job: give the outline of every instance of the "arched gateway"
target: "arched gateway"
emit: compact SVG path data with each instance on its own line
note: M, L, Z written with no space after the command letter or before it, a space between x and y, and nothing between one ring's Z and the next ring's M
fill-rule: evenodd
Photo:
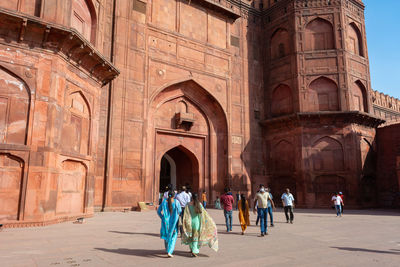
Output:
M166 184L171 182L175 186L190 185L195 193L206 189L211 198L222 191L227 178L228 164L227 137L227 123L224 110L215 98L196 82L192 80L188 80L165 87L155 94L150 103L148 116L146 161L147 179L143 186L144 194L147 201L157 201L159 192L164 189Z

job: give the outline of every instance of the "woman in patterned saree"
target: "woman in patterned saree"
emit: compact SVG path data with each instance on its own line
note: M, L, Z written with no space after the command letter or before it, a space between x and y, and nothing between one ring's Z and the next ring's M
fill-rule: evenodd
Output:
M178 235L178 226L179 216L181 212L181 206L179 202L174 199L175 193L171 189L168 193L168 198L163 200L157 211L157 213L162 220L161 225L160 235L161 239L164 239L165 246L168 257L173 258L173 253Z
M183 230L182 243L188 245L189 245L192 254L195 258L199 252L200 247L204 246L208 246L214 250L218 252L218 247L217 228L215 223L208 213L202 206L199 200L197 194L193 194L191 203L186 206L184 214L183 223Z

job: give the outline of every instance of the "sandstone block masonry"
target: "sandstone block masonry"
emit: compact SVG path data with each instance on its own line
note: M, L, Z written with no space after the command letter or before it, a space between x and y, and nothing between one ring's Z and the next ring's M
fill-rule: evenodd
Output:
M390 100L371 90L364 18L364 6L361 1L281 0L277 1L187 0L10 0L0 2L0 220L8 226L39 225L90 215L97 210L135 209L140 201L157 204L160 192L171 182L176 186L189 185L194 192L207 191L210 204L229 185L235 193L253 194L260 183L269 185L277 198L286 187L291 187L299 207L328 207L332 191L343 191L349 207L369 207L378 205L376 158L371 156L375 150L376 128L385 122L380 107L393 116L399 116L398 100Z

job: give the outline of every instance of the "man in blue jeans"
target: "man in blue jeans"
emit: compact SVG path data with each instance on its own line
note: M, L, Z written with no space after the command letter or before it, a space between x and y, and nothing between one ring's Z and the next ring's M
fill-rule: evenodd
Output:
M273 218L273 210L275 210L275 205L273 199L273 197L270 191L271 191L270 188L266 188L268 189L266 190L269 194L270 196L270 200L268 200L268 206L267 210L270 218L270 226L273 227L274 227Z
M261 233L260 237L265 237L263 236L268 235L267 228L267 222L268 204L268 200L270 200L270 194L266 191L264 186L260 184L260 188L259 193L257 193L254 199L254 203L258 205L257 210L257 212L260 218L260 223ZM254 205L254 213L256 213L256 209Z
M232 209L234 201L234 199L231 192L230 193L230 189L228 187L224 189L225 193L225 194L222 195L220 199L222 204L223 204L225 220L226 222L227 232L231 232L232 230Z

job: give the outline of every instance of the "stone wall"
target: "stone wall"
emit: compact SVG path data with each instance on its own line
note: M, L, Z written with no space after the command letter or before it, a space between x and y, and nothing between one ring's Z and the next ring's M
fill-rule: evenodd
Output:
M92 81L86 76L71 68L68 63L54 55L0 45L0 107L1 111L0 124L0 137L1 177L2 181L1 194L0 218L10 223L19 220L35 223L46 221L62 220L67 217L93 214L94 168L93 160L97 146L100 102L100 89L96 82Z
M118 71L94 47L95 40L90 35L65 27L65 21L53 21L45 15L53 9L42 4L57 6L55 1L7 1L0 3L0 14L2 23L0 29L0 192L0 220L7 226L19 226L42 225L62 221L78 217L93 215L94 209L96 166L95 162L104 155L104 151L98 152L101 107L100 96L107 92L103 86L118 75ZM60 8L65 14L56 18L61 19L68 15L71 10Z
M379 202L380 206L391 208L400 208L400 124L393 124L395 125L386 126L378 129L377 134L378 172L378 184Z
M297 203L305 208L330 206L330 195L335 191L344 191L349 207L370 207L376 205L376 152L375 133L383 115L376 112L398 112L399 102L371 90L363 4L356 0L345 1L295 0L280 1L192 0L134 0L130 1L96 0L12 0L0 2L0 219L10 225L44 224L81 216L90 216L94 210L116 210L137 207L139 201L157 203L161 180L172 176L167 167L174 169L173 178L176 186L191 185L194 192L207 191L210 203L228 186L236 193L255 194L260 183L271 186L276 197L288 186L295 194Z

